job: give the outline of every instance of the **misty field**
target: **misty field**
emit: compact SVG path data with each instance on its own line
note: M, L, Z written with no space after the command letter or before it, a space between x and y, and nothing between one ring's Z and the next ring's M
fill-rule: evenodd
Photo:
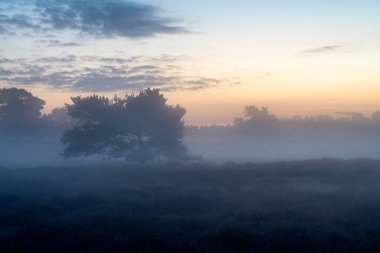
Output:
M182 165L172 164L157 166L130 166L114 165L107 167L45 167L12 169L0 168L0 252L180 252L376 252L380 252L380 161L368 160L357 160L343 161L331 159L306 161L257 164L238 164L228 163L220 166L203 164Z

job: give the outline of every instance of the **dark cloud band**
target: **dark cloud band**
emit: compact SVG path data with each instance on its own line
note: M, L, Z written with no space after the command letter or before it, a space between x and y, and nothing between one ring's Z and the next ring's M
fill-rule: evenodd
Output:
M12 10L0 9L0 33L4 35L9 35L21 30L31 30L41 34L62 31L70 31L96 37L108 37L106 38L119 37L138 38L151 37L161 34L171 34L187 32L184 27L177 25L177 20L160 15L160 11L156 6L121 0L40 0L22 1L16 0L12 6ZM28 15L19 13L21 5L28 4L32 12ZM4 4L0 2L0 7Z

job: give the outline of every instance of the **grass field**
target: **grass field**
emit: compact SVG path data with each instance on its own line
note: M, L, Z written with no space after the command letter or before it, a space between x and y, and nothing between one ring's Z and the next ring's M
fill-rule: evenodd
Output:
M294 162L283 162L259 164L232 164L216 165L198 164L186 165L174 164L154 166L64 167L40 167L36 168L0 169L0 252L92 252L182 252L343 252L380 252L380 161L370 160L354 160L346 161L326 159Z

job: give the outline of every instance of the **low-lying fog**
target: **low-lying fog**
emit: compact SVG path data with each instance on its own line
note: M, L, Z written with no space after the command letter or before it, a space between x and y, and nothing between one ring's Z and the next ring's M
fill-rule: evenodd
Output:
M185 139L188 147L193 153L201 154L204 159L210 161L224 162L228 161L243 162L255 162L281 160L301 160L305 159L331 157L344 159L359 158L380 158L380 136L379 132L331 132L320 132L306 133L290 135L283 133L277 133L272 135L260 136L199 136L192 134L188 134Z
M0 89L0 166L21 166L78 165L119 163L124 162L122 158L127 158L129 162L146 163L159 163L163 161L197 161L201 158L206 162L221 163L230 162L259 162L270 161L315 159L328 157L344 159L365 158L380 158L380 110L369 116L356 112L341 112L333 117L329 115L308 116L304 117L296 116L286 119L277 117L264 107L260 108L252 105L245 106L243 117L236 117L230 125L192 126L184 123L185 107L166 105L166 100L158 89L147 89L134 96L108 98L97 95L72 98L72 103L60 108L54 108L50 114L41 115L45 102L24 89ZM117 159L104 159L103 155ZM67 160L62 157L72 157Z
M240 162L254 162L288 160L297 160L330 157L346 159L357 158L371 158L376 159L380 158L380 124L365 124L360 127L347 129L348 122L346 127L337 128L329 127L320 127L314 130L309 127L302 128L296 125L274 129L240 129L236 127L187 127L184 140L186 145L192 154L199 155L207 162L225 162L229 161ZM3 137L0 146L0 166L28 166L51 165L60 165L102 163L114 163L121 162L121 160L105 160L100 156L94 156L83 158L64 159L59 155L63 149L59 134L42 137Z

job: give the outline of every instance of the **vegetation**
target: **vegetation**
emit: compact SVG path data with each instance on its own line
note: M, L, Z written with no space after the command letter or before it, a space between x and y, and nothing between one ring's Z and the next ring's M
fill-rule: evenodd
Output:
M178 106L173 107L166 104L166 99L160 94L158 89L146 89L135 96L133 95L122 98L116 96L111 100L107 98L95 95L83 98L79 97L72 98L73 104L66 106L69 115L78 120L78 124L72 129L65 132L62 139L63 143L67 146L63 153L64 157L78 156L82 155L86 156L100 153L104 153L110 158L118 158L123 157L128 161L132 161L143 163L151 161L155 162L175 160L183 160L186 156L186 149L182 141L184 134L184 126L183 117L185 113L185 109Z
M0 89L0 134L15 133L15 130L22 130L23 137L36 136L40 141L51 135L62 135L62 141L65 146L62 154L65 158L98 154L105 154L107 158L125 158L126 161L139 163L169 161L176 161L188 159L187 150L183 143L184 129L184 117L186 110L178 105L172 106L166 104L167 99L156 89L147 89L136 95L121 97L116 96L112 99L96 95L85 97L72 97L72 103L63 108L56 108L50 114L42 116L41 112L45 102L23 89L9 88L11 89ZM19 131L12 135L12 137L19 137Z
M380 162L368 160L343 161L326 159L297 162L258 164L227 164L219 166L200 164L187 165L171 164L160 166L132 166L41 168L15 169L0 169L0 253L14 252L131 252L296 252L380 252L380 202L378 197L380 190Z
M299 135L303 133L310 134L323 132L328 133L338 133L343 131L367 133L368 132L379 132L380 128L380 111L373 112L371 117L367 117L361 113L357 112L337 112L337 117L322 114L314 116L305 116L295 115L290 118L279 118L273 114L265 107L259 108L253 105L245 106L243 117L235 117L233 124L223 125L187 126L188 131L200 135L217 135L226 136L232 134L236 135L253 136L251 135L266 136L281 133L288 135Z
M0 131L21 133L26 132L30 132L36 129L41 126L40 122L41 112L45 103L44 101L34 96L29 92L23 89L11 88L8 89L4 88L0 90Z

